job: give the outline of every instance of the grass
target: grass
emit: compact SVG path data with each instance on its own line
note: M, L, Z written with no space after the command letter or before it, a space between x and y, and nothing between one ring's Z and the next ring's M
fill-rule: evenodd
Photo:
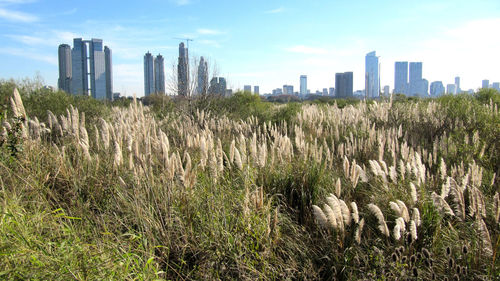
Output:
M457 271L466 270L460 277L466 280L493 279L500 274L497 252L500 230L494 216L493 196L498 190L498 181L491 183L494 173L499 173L496 138L498 113L485 97L497 102L496 93L480 93L477 98L462 96L430 100L363 102L345 102L337 104L270 104L252 96L238 95L228 100L208 99L191 101L154 98L146 108L136 103L115 105L76 100L69 101L89 117L75 125L88 131L88 143L69 128L60 135L42 132L39 140L34 133L36 126L20 120L20 126L11 126L0 139L0 279L13 280L349 280L355 279L390 280L395 278L452 279ZM447 163L446 175L463 185L466 209L474 204L468 190L478 188L484 199L486 217L468 212L465 220L441 213L431 200L431 192L440 193L442 184L439 165L441 157ZM324 206L330 193L336 193L337 178L341 183L340 200L357 203L360 218L365 221L360 244L355 241L354 234L359 225L351 221L343 234L332 228L320 227L315 220L311 205ZM399 241L392 236L398 215L389 208L389 201L402 200L410 210L418 207L423 225L417 226L418 240L411 240L409 221ZM36 116L42 121L50 105L32 105L28 93L22 93L29 121ZM368 209L368 203L376 204L381 210L391 233L388 238L380 234L377 220ZM344 171L346 157L350 165L356 161L368 178L354 186L349 172ZM370 169L369 160L378 160L378 165L396 168L396 177L377 175ZM232 140L243 158L241 169L231 158ZM108 122L111 145L105 148L101 117ZM415 204L410 195L410 182L416 185L418 200ZM462 136L473 138L476 130L481 143L466 142ZM454 210L458 205L450 196L443 198ZM1 119L15 125L9 110ZM478 228L482 219L491 241ZM114 159L118 148L124 161L117 163ZM481 144L490 143L481 155ZM467 245L467 254L456 245ZM494 253L484 250L489 242ZM451 257L445 253L448 246L452 251ZM475 114L462 114L460 108ZM423 257L426 250L431 257Z

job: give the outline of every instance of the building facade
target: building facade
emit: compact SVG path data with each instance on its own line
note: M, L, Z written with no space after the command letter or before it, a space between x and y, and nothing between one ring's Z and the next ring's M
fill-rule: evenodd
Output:
M335 76L335 97L340 98L348 98L353 97L353 72L346 72L342 73L336 73Z
M367 98L375 98L379 97L380 93L380 87L379 64L379 59L376 55L375 51L368 53L365 57L365 88L367 92Z
M246 92L251 92L252 90L252 89L251 85L244 85L243 91Z
M225 78L221 77L213 77L210 82L209 93L209 94L225 96L226 94L227 87Z
M62 44L59 46L58 53L59 71L58 86L59 90L66 91L64 92L70 93L71 91L72 65L71 56L71 47L66 44Z
M307 75L301 75L300 78L300 95L301 97L305 97L307 94Z
M165 94L165 78L164 63L164 59L162 55L158 54L154 59L154 77L155 93L160 94Z
M96 99L105 99L112 100L113 98L112 54L111 49L103 45L102 39L83 40L82 38L74 38L73 43L73 48L71 51L71 65L70 92L75 95L90 95Z
M409 67L409 95L414 96L421 96L425 95L424 87L424 83L422 77L422 62L410 62Z
M258 86L254 86L254 94L258 94L259 96L260 92L260 87Z
M482 88L486 88L485 89L489 88L489 80L488 80L484 79L486 80L482 80Z
M147 52L144 56L144 92L145 96L148 96L155 93L154 66L154 59L151 53Z
M197 91L196 91L198 95L206 95L208 92L208 65L203 56L202 56L199 63L198 67L197 80Z
M106 92L106 99L110 100L114 100L113 89L113 77L112 72L113 74L112 67L112 52L110 48L106 46L105 46L104 50L105 58L105 62Z
M430 95L433 97L437 97L442 95L445 93L445 89L443 84L442 81L435 81L430 84Z
M460 77L456 76L458 77L455 77L455 93L453 94L459 94L461 93L460 82Z
M188 47L187 49L182 41L179 45L178 69L178 95L186 97L190 95L189 78L189 66Z
M408 62L396 62L395 65L395 76L394 89L393 93L396 94L403 94L408 95Z

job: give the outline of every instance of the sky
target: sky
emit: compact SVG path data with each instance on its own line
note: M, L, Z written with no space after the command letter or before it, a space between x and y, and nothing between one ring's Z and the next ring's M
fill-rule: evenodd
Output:
M171 77L177 60L179 38L191 38L189 45L190 58L202 56L208 59L211 73L226 77L230 88L242 89L244 85L260 85L260 93L267 93L286 84L292 84L298 92L300 75L308 75L308 87L312 92L334 86L335 72L354 71L354 90L364 89L365 54L375 50L380 58L381 86L388 85L392 91L394 84L394 62L399 61L423 61L423 77L429 81L443 81L444 85L454 83L454 76L461 76L461 89L478 89L483 79L500 83L500 0L409 1L405 0L378 1L344 0L288 0L284 1L262 0L245 1L241 0L168 0L118 1L0 0L0 79L32 77L39 73L48 85L57 86L58 70L57 52L59 44L73 44L72 38L99 38L113 50L114 93L142 96L144 92L143 56L147 52L164 55L167 80Z

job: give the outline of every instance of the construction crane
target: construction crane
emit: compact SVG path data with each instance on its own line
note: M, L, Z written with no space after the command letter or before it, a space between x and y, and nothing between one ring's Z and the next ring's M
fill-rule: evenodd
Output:
M194 39L188 38L172 38L175 39L186 41L186 46L189 50L189 41L194 41Z

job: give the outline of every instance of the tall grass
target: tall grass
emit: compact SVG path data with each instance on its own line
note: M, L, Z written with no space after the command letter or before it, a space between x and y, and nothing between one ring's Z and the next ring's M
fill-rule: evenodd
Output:
M500 119L496 103L467 97L444 98L440 100L361 102L342 106L309 104L274 105L249 96L237 96L230 100L204 100L192 102L186 111L186 101L166 100L167 107L143 105L135 101L128 106L97 105L97 111L92 107L68 106L68 110L39 114L40 108L29 103L29 97L14 93L8 114L2 119L0 143L0 262L2 279L92 280L217 279L271 280L428 278L438 280L459 276L465 280L492 279L499 275L498 249L500 240L498 183L495 175L499 173L497 136ZM464 108L471 116L459 113L454 107L462 105L462 100L472 101Z

